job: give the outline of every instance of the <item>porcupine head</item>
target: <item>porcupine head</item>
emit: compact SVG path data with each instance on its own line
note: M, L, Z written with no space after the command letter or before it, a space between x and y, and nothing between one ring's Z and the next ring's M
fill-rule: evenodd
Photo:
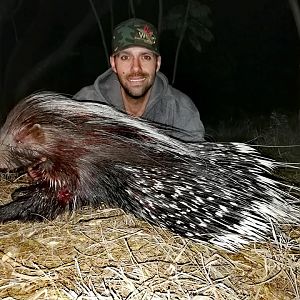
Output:
M65 165L64 161L69 163L74 157L67 159L65 158L69 155L68 150L72 146L62 138L60 130L53 125L49 120L51 120L51 115L47 115L46 111L35 112L40 108L29 107L27 101L22 101L10 112L0 132L0 169L4 169L11 170L19 168L23 168L29 175L32 180L42 182L47 185L57 187L64 188L68 178L68 185L72 186L76 184L71 182L76 177L76 173L70 164ZM69 175L72 171L72 176Z
M19 111L16 106L9 114L5 123L1 129L0 134L0 168L9 170L21 167L29 167L44 159L41 154L41 145L45 143L45 136L42 128L40 124L34 122L34 118L29 116L27 119L22 118L22 115L18 114Z

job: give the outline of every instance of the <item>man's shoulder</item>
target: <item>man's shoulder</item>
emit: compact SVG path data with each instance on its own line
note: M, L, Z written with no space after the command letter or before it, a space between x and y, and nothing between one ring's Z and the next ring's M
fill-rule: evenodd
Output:
M74 99L81 100L88 100L106 102L106 100L103 94L108 88L106 87L110 85L109 82L112 81L113 74L111 69L108 69L108 70L98 76L92 85L89 85L82 88L73 96Z
M181 91L169 85L168 90L168 91L166 94L166 100L173 105L177 107L177 109L182 110L196 110L196 107L194 103L190 97L188 95Z
M175 105L180 105L187 108L195 106L191 98L186 94L178 89L174 87L168 82L167 78L163 73L159 72L158 74L158 78L160 79L163 84L163 92L161 93L161 97L166 99L170 104L171 101Z
M96 100L100 97L99 96L94 86L95 85L90 85L82 88L73 96L74 99L79 100Z
M173 96L177 101L192 102L191 98L188 95L174 87L170 85L169 86L170 96Z

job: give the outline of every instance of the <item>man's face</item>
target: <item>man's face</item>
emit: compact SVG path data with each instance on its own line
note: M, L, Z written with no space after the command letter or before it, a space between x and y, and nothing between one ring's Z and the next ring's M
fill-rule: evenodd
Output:
M145 48L141 47L132 47L124 50L115 55L110 57L110 61L112 69L117 75L121 85L126 94L133 98L137 99L144 96L149 90L152 86L154 82L156 74L160 67L161 61L161 57L156 55L151 51Z

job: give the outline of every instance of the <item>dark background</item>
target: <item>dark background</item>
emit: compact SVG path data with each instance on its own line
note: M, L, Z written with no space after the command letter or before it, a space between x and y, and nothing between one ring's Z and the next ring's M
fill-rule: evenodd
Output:
M202 120L207 128L216 128L220 122L228 122L233 120L254 119L258 116L268 116L275 111L296 117L300 107L299 88L299 73L300 45L294 20L287 0L250 0L204 1L192 0L209 6L211 12L208 16L213 26L206 26L214 38L210 42L200 38L201 51L188 39L189 27L186 31L180 49L174 86L189 95L200 110ZM138 0L134 1L120 0L109 1L67 0L1 0L0 9L0 68L1 122L15 103L26 95L38 90L51 90L72 95L85 85L92 84L96 77L108 67L99 26L92 10L93 3L103 30L105 42L110 53L111 30L113 26L130 17L134 16L145 19L158 26L159 18L159 4L162 4L162 17L161 46L162 64L161 71L172 81L176 49L179 39L175 32L180 32L183 23L176 22L177 29L171 29L170 12L180 6L185 7L189 1L160 1ZM184 20L185 9L181 13Z

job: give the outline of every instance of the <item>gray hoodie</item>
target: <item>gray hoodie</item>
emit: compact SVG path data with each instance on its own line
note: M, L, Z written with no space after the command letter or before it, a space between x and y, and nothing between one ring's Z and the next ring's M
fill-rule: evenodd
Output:
M160 72L158 72L153 86L150 93L150 97L143 115L142 118L161 124L169 126L166 133L183 141L194 142L204 141L204 127L200 119L199 113L195 105L189 97L183 93L169 85L166 77ZM119 110L125 111L120 90L120 84L116 75L110 68L95 80L94 84L83 88L73 96L76 100L87 100L103 102L115 107Z

